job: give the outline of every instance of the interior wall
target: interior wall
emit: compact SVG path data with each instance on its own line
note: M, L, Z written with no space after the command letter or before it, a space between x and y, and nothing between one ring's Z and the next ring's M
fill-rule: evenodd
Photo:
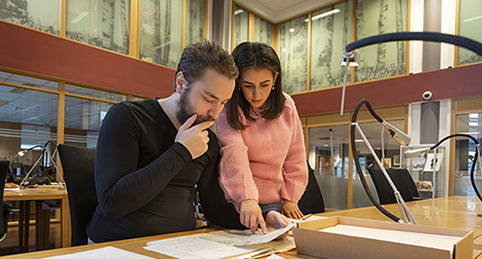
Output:
M62 79L74 83L78 83L140 95L154 97L165 97L173 93L175 70L159 65L78 42L17 25L0 20L0 59L0 67Z

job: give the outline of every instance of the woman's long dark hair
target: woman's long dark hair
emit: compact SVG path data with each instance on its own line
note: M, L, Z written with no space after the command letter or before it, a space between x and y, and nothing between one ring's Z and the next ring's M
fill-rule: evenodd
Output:
M263 69L267 69L272 72L273 78L278 73L276 80L273 86L274 87L262 108L260 115L264 119L269 120L276 119L283 111L286 98L283 94L282 87L282 73L279 59L273 48L267 44L256 42L245 42L240 44L233 50L232 55L239 71L239 75L236 81L236 87L231 99L227 104L227 120L231 127L235 129L243 130L248 126L241 123L237 108L240 107L244 115L249 121L254 122L256 119L251 116L251 106L244 96L240 84L239 79L242 73L250 68Z

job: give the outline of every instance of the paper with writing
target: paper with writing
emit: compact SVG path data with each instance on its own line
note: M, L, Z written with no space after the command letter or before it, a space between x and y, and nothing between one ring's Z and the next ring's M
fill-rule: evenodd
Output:
M131 252L117 248L113 247L105 247L103 248L95 249L87 251L70 254L58 256L47 257L43 259L154 259L151 257Z

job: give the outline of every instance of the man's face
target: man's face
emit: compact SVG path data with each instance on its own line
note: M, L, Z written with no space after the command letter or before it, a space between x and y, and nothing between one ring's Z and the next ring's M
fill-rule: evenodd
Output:
M182 80L177 79L178 85L176 89L180 96L176 113L177 120L182 124L190 117L194 114L198 115L196 120L193 125L198 124L204 121L213 121L218 118L219 114L222 110L227 101L231 98L235 85L235 80L227 77L211 69L207 69L201 78L194 82L188 83L181 75Z

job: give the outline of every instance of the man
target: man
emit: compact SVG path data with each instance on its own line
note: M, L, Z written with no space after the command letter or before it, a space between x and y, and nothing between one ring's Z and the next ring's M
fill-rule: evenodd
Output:
M232 94L238 72L231 56L218 45L212 42L192 44L184 49L176 72L174 93L166 99L156 99L137 102L124 102L114 105L109 111L102 124L98 141L95 171L96 188L99 204L87 229L90 242L101 242L195 229L196 223L193 206L194 186L199 180L203 172L212 172L217 170L218 142L213 132L208 129L217 117Z

